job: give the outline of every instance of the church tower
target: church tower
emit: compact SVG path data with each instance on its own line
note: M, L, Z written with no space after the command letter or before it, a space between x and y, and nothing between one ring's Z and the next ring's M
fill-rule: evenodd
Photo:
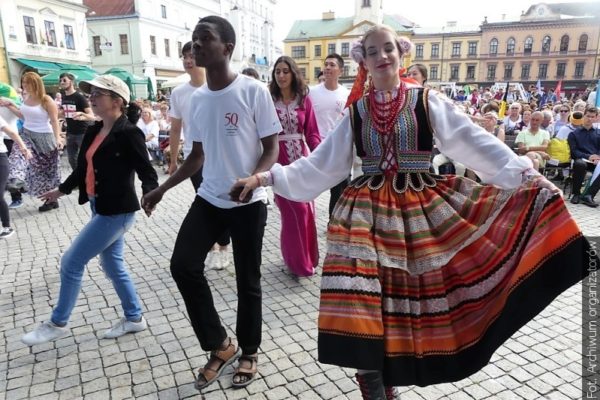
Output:
M354 25L366 20L371 22L375 24L381 24L383 20L383 10L382 6L383 0L355 0L355 4Z

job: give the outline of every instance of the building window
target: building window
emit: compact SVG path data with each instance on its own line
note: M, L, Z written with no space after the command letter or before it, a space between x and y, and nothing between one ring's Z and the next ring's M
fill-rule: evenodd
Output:
M459 42L453 42L452 45L452 57L460 57L461 47L461 43Z
M44 21L45 23L46 39L48 46L57 47L57 43L55 30L54 23L50 21Z
M551 45L551 40L550 36L546 36L543 38L542 45L542 54L549 54Z
M343 42L341 45L341 56L346 57L350 56L349 55L349 43L347 42Z
M459 78L459 69L460 65L451 65L451 69L450 80L458 80Z
M431 58L439 58L439 44L435 43L437 44L431 44Z
M531 37L527 37L524 43L524 54L529 54L529 56L532 52L533 44L533 38Z
M424 46L423 44L419 44L415 46L415 58L423 59L423 52Z
M487 80L495 80L496 76L496 65L488 65L487 74Z
M151 54L153 55L157 55L156 48L156 40L155 36L152 36L151 34L150 38Z
M557 64L557 73L556 71L557 78L563 78L565 77L566 67L566 63L562 62Z
M321 71L321 67L314 67L314 78L317 79L319 74Z
M466 79L475 79L475 66L472 65L468 65L467 68L467 72Z
M119 36L121 53L122 55L126 55L129 54L129 50L128 37L126 34L120 34Z
M171 57L170 54L170 40L168 39L164 39L165 52L165 56L169 58Z
M576 62L575 69L575 77L579 78L583 77L585 62Z
M331 43L329 44L328 45L328 55L331 54L336 53L336 45L335 43Z
M74 50L75 48L73 30L72 26L68 25L64 25L64 34L65 46L67 49Z
M37 44L37 37L35 27L35 22L33 18L28 16L23 16L25 30L26 38L27 43L36 44Z
M561 39L560 46L560 51L561 53L565 53L568 52L569 40L569 36L567 35L563 35Z
M342 76L349 76L350 74L349 70L349 66L348 65L344 65L343 70Z
M505 64L504 67L504 79L512 79L513 71L513 64Z
M516 43L516 40L513 38L509 38L507 42L507 48L506 52L507 56L511 56L514 55Z
M477 42L469 42L468 45L468 56L473 57L477 55Z
M432 80L436 80L439 79L438 76L438 66L430 66L429 73L430 76L429 76Z
M102 51L100 47L101 42L100 41L100 36L94 36L92 37L93 41L94 55L96 56L100 56L102 55Z
M521 75L521 79L529 79L531 66L530 64L523 64L522 66Z
M539 66L538 78L547 78L547 74L548 64L546 63L540 63Z
M161 15L163 19L166 19L167 17L167 10L165 5L161 5Z
M372 6L370 4L370 0L363 0L362 3L363 3L362 7L368 7Z
M580 52L585 52L587 49L588 39L588 35L586 34L582 34L580 37L579 41L578 50Z
M292 46L291 53L292 58L305 58L305 46Z
M181 41L177 41L178 56L183 57L182 50L182 43Z
M315 45L314 48L314 56L317 57L321 57L321 45Z
M299 70L304 80L305 79L306 81L306 68L302 67L300 68L299 69Z
M490 41L490 45L489 54L492 55L496 55L498 51L498 40L494 38Z

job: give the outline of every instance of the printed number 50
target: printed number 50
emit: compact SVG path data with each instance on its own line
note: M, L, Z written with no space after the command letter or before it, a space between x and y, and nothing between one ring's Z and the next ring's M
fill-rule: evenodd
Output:
M237 127L238 121L238 114L236 113L226 113L225 117L227 121L227 126L232 125L236 127Z

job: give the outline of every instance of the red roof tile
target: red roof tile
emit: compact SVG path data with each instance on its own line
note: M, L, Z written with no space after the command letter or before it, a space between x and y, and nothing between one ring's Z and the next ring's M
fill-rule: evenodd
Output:
M90 10L87 16L94 17L117 16L126 15L131 15L135 13L135 7L134 0L84 0L83 2Z

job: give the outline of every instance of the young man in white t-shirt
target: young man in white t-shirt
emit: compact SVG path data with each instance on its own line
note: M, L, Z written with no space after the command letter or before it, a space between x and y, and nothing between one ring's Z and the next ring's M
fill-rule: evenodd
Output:
M310 89L309 96L312 102L316 117L318 126L322 139L332 130L338 120L341 119L347 99L350 93L348 89L338 83L343 70L344 62L342 57L335 53L331 53L325 58L324 73L325 81ZM336 204L343 191L348 184L349 179L345 179L337 185L330 189L329 215L331 215Z
M189 113L190 126L188 139L194 141L191 152L180 168L163 184L143 197L142 202L144 208L149 215L167 190L189 177L203 164L203 182L179 232L171 260L171 272L184 300L193 327L203 349L212 352L209 361L198 373L195 388L202 389L215 381L238 356L238 350L226 333L214 306L211 291L204 273L205 257L220 234L229 229L232 240L238 292L236 335L242 354L231 384L236 387L247 386L257 375L257 353L261 340L262 312L260 273L262 243L267 214L265 188L257 189L241 203L233 200L239 198L239 193L230 193L230 189L238 178L269 170L276 161L278 154L278 134L282 129L269 92L261 82L231 71L229 62L235 46L235 33L230 23L222 17L208 16L199 21L193 33L193 51L196 64L205 68L207 83L192 94Z
M192 141L189 135L189 131L191 124L189 117L190 102L193 92L205 83L205 73L204 68L196 66L192 50L192 42L188 41L182 48L182 60L184 69L190 77L190 81L177 86L171 93L169 114L171 118L171 127L169 136L170 140L170 153L171 157L168 171L171 176L177 170L177 162L181 138L183 138L183 147L184 161L188 156L192 149ZM205 263L209 268L220 269L226 268L229 264L228 247L230 243L230 239L229 232L225 231L217 240L217 242L209 254ZM202 182L202 167L201 167L190 178L196 193Z

